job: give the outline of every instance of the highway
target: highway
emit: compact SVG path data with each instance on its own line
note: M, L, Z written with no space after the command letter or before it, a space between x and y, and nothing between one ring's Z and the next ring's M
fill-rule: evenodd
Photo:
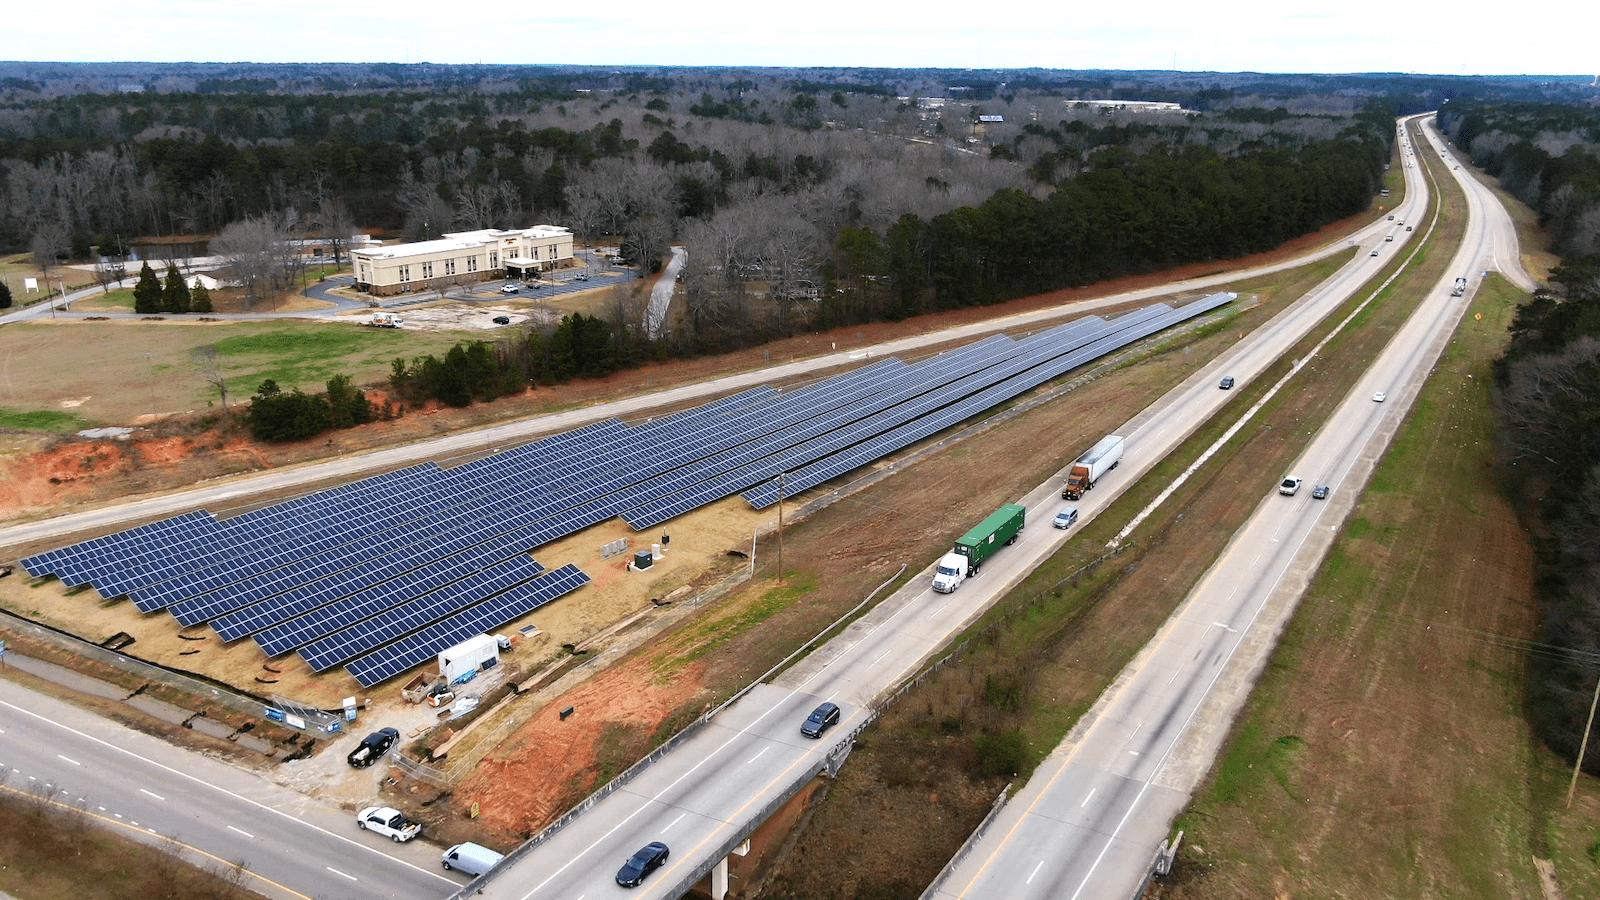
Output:
M230 478L52 517L0 527L0 550L58 540L205 507L215 508L242 502L262 493L288 491L331 480L350 478L407 465L521 443L547 433L572 429L615 416L637 416L665 406L703 401L761 384L814 374L874 357L916 350L1000 331L1033 326L1066 316L1183 291L1198 290L1295 268L1346 250L1353 242L1365 247L1396 248L1401 245L1381 243L1390 226L1382 217L1355 232L1283 261L1094 298L919 334L857 349L837 352L570 410L526 418L392 447ZM1421 212L1410 189L1402 207L1393 211L1403 220ZM1372 264L1387 262L1390 252L1383 252Z
M154 738L8 680L0 679L0 782L9 789L49 798L89 814L101 825L150 842L177 841L183 857L213 869L237 862L252 872L246 886L269 897L446 897L466 879L441 871L439 849L417 840L400 846L357 829L353 813L330 806L241 769Z
M1364 248L1380 247L1378 258L1363 253L1143 411L1117 432L1127 439L1124 461L1076 505L1081 513L1078 529L1057 532L1047 521L1065 502L1058 497L1065 470L1018 501L1028 506L1027 525L1018 542L985 564L982 575L948 596L930 591L930 568L770 684L760 685L697 733L539 845L528 848L473 888L473 896L519 900L623 896L612 876L630 853L651 841L662 840L672 848L671 858L633 896L675 896L699 869L714 861L758 820L762 811L805 781L837 742L867 720L869 706L906 677L1182 442L1236 395L1216 388L1222 374L1232 375L1242 384L1259 375L1386 265L1412 235L1402 232L1392 244L1382 240L1394 224L1381 219L1358 234ZM797 730L807 714L825 699L843 707L842 722L820 742L804 739ZM1417 170L1407 169L1408 192L1395 217L1410 222L1426 210L1428 191ZM1066 465L1083 447L1057 448ZM951 523L952 538L971 523Z
M941 898L1118 898L1131 896L1147 872L1156 848L1207 772L1284 626L1371 473L1422 386L1470 299L1448 296L1455 277L1467 274L1475 290L1483 267L1500 265L1515 282L1532 284L1521 270L1511 219L1485 186L1447 165L1467 193L1467 233L1446 272L1325 423L1288 474L1305 478L1306 486L1293 498L1270 493L1162 629L1006 806L936 892ZM1310 487L1328 483L1333 493L1327 502L1310 499ZM1443 142L1428 128L1428 140L1444 153ZM1385 403L1373 401L1379 390L1387 393Z

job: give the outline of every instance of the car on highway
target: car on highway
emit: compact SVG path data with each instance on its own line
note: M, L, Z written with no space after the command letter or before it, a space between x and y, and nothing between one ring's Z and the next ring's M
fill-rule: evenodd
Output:
M442 855L441 862L444 871L460 871L473 876L482 876L504 860L503 855L479 844L466 842L448 848Z
M1076 523L1078 519L1078 510L1074 507L1068 507L1061 510L1053 519L1053 527L1060 529L1065 529Z
M520 289L518 285L508 283L501 286L500 292L504 294L514 294L518 293Z
M497 325L509 325L511 322L510 317L503 315L493 317L492 322Z
M666 844L658 841L647 844L626 861L616 874L616 883L627 888L638 887L649 874L662 865L670 855L670 850Z
M1409 226L1405 227L1408 232L1412 232L1413 230L1413 226Z
M1303 479L1291 476L1285 478L1280 484L1278 490L1281 495L1290 496L1295 496L1303 483Z
M357 823L359 828L387 837L397 843L403 843L416 837L421 831L421 824L411 820L395 809L388 807L368 807L358 812Z
M1391 214L1387 216L1387 221L1391 221L1395 220L1395 216Z
M347 757L348 764L355 768L364 768L371 765L389 751L399 738L399 731L391 727L386 727L373 732L364 738Z
M1372 257L1375 257L1379 256L1379 249L1375 248L1368 254Z
M580 273L575 276L573 280L576 281L584 282L588 281L590 277L588 274Z
M1231 390L1235 385L1235 378L1232 376L1224 376L1219 383L1219 389L1224 390Z
M803 736L815 739L820 738L824 732L840 721L840 709L836 704L829 702L824 702L811 713L802 725L801 732Z
M1374 402L1383 403L1386 399L1386 392L1382 391L1379 391L1374 394L1372 398Z
M1330 487L1325 484L1315 486L1310 497L1315 500L1324 500L1330 495Z

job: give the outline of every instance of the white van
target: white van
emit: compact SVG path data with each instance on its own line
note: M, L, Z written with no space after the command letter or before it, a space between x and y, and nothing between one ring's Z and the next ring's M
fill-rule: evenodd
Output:
M458 870L473 876L482 876L503 860L503 855L477 844L468 842L453 846L446 850L442 857L442 866L447 871Z

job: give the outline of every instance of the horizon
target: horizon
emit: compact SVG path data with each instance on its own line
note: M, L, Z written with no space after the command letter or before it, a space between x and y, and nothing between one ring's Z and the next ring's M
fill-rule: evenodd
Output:
M125 5L91 0L73 18L109 26L70 31L51 16L33 16L12 24L9 43L18 63L514 65L1104 71L1287 75L1428 74L1444 76L1510 77L1558 73L1596 77L1587 29L1550 28L1565 9L1547 1L1505 22L1460 16L1443 18L1411 7L1384 10L1381 20L1360 9L1285 10L1264 0L1234 0L1224 8L1158 0L1139 9L1136 21L1104 9L1076 10L1025 0L1001 16L953 17L900 1L865 8L835 0L821 0L801 13L714 0L662 7L622 0L602 10L491 19L441 14L437 5L408 0L377 6L326 7L310 0L284 0L269 11L186 0L160 0L132 16Z

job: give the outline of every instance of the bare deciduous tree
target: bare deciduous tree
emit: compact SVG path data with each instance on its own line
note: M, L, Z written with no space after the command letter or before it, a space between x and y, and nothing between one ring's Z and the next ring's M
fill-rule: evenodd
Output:
M228 409L227 381L222 366L221 356L213 345L203 345L192 350L191 357L195 369L207 383L217 390L221 404L224 410Z

